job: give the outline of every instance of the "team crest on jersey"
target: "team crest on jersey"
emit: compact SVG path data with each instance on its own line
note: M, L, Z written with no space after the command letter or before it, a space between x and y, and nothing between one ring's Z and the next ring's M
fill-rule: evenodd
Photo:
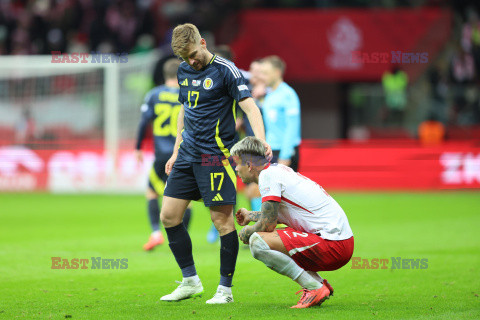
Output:
M213 84L213 82L211 78L206 78L204 81L203 85L204 89L208 90L212 88Z
M200 86L201 82L201 80L192 80L192 85L195 86Z

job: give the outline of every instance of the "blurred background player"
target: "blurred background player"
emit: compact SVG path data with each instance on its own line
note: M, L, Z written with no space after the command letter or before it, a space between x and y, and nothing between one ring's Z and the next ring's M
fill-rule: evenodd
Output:
M317 183L281 164L270 164L264 157L264 147L260 140L248 136L233 146L231 152L237 164L236 169L241 179L246 183L252 181L258 183L262 196L262 208L260 212L249 211L243 208L237 211L236 216L237 222L244 227L238 234L243 243L249 244L253 256L278 273L287 276L302 286L302 295L297 305L291 308L305 308L320 304L333 294L333 287L315 272L336 270L348 263L352 257L354 246L353 234L344 211L332 197ZM276 230L277 222L285 224L288 228ZM257 221L254 225L248 226L249 221Z
M248 83L248 86L251 92L252 96L260 110L261 111L263 100L265 96L266 92L266 87L261 75L261 59L256 59L250 63L248 72L245 72L244 75ZM243 129L246 136L254 136L254 134L250 124L247 118L242 114L242 116L238 117L236 122L237 130Z
M408 100L408 75L398 67L394 66L391 72L387 70L382 77L382 84L385 96L386 110L386 115L385 117L387 125L402 127L404 120L404 115Z
M301 140L301 131L300 102L297 94L294 89L283 81L283 77L286 66L284 61L277 56L269 56L262 59L261 66L263 81L268 88L265 98L262 105L263 116L265 124L267 142L271 145L273 153L272 163L279 163L291 167L294 171L298 171L299 153L299 147Z
M135 153L138 162L143 163L143 154L141 150L141 146L144 139L147 127L151 122L153 125L154 147L155 151L155 159L150 172L148 186L146 193L148 212L152 233L148 241L144 246L144 250L152 250L155 246L160 245L165 241L160 230L160 215L158 197L163 194L167 177L165 170L166 163L171 156L174 148L177 131L177 119L181 106L178 102L179 86L177 80L177 71L180 61L176 58L171 58L164 63L163 68L163 75L165 80L165 84L156 87L147 93L144 102L141 107L142 115L139 127ZM185 227L188 228L191 214L191 209L187 207L183 220Z

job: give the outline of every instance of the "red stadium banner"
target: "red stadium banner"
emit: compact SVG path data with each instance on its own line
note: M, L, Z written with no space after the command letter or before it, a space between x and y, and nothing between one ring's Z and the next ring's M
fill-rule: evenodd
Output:
M450 36L451 16L449 11L436 8L419 8L417 9L377 9L373 10L355 9L308 10L259 10L245 11L239 15L237 24L239 32L231 45L234 52L236 65L247 70L252 60L274 54L287 61L286 80L305 82L310 81L379 81L383 73L391 68L392 63L401 63L412 79L433 60L436 53Z
M435 147L424 147L414 141L391 141L360 143L308 140L302 143L300 150L300 172L328 189L348 190L431 190L473 188L480 188L480 144L472 142L451 142ZM109 191L128 192L144 192L148 175L154 154L148 152L142 165L137 164L133 151L121 151L116 161L112 161L108 154L101 150L33 150L23 147L5 146L0 148L0 191L40 191L63 192L105 192Z
M473 188L480 188L480 144L472 142L449 142L439 146L425 147L416 142L408 141L403 143L396 141L390 141L363 143L333 142L322 143L317 141L307 140L302 145L300 151L300 172L328 189L353 190L431 190Z

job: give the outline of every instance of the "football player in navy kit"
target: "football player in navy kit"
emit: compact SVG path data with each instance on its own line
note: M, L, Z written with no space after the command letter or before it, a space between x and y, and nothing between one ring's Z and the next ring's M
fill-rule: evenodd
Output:
M270 146L265 142L265 133L263 121L259 110L251 96L243 76L232 62L214 55L207 50L206 41L201 37L197 28L191 24L182 24L174 29L172 37L172 48L175 54L184 60L179 67L177 76L180 87L179 101L182 105L178 119L177 135L174 152L164 168L169 176L166 184L160 217L167 234L171 250L182 272L183 280L172 293L162 297L162 301L175 301L200 296L203 292L203 287L196 271L192 254L192 245L190 237L182 222L184 212L191 200L203 199L204 205L210 208L211 218L220 234L220 283L214 296L206 304L221 304L233 302L231 287L239 246L237 233L234 224L233 207L236 202L236 175L233 168L229 150L239 139L235 130L235 121L237 104L245 113L251 124L256 137L264 143L266 156L270 158L272 154Z

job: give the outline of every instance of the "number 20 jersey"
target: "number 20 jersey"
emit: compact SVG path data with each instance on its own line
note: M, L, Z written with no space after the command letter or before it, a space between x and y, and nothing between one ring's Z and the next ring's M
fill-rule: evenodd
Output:
M177 133L177 122L178 116L181 106L178 102L179 88L168 87L164 85L161 85L148 92L141 107L142 115L141 123L146 123L152 121L153 127L153 133L155 148L155 154L157 158L160 157L170 156L172 154Z
M184 160L191 162L201 162L202 155L216 155L230 157L229 149L239 140L235 129L236 109L238 101L251 96L244 77L234 64L230 61L215 55L203 70L197 71L184 62L180 64L177 75L180 87L179 102L183 104L185 112L184 123L184 129L182 133L183 141L179 147Z

